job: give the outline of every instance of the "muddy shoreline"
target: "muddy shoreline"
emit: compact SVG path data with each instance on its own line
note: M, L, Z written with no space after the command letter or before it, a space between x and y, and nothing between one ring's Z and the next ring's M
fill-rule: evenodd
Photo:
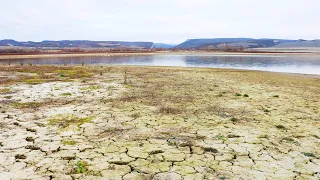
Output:
M163 67L110 66L0 66L0 177L16 179L134 179L286 179L320 179L320 135L319 131L320 123L320 78L316 76L227 69Z

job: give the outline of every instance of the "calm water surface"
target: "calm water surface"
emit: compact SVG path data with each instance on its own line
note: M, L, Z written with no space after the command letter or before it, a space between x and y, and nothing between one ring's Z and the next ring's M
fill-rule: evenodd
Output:
M85 64L98 65L132 65L155 66L169 66L192 67L228 68L267 71L292 73L313 74L320 75L320 55L214 55L210 54L196 55L173 55L153 55L131 56L103 56L81 57L67 57L31 59L3 60L0 61L3 65L9 63L14 64L18 64L22 63L27 64L31 63L36 64L75 65L79 65L84 61Z

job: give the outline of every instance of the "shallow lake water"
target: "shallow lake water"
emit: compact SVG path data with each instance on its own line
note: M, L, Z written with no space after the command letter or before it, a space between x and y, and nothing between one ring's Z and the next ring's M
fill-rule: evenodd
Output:
M320 55L243 55L214 55L210 54L182 55L162 55L149 55L117 56L100 56L78 57L60 57L48 58L26 59L21 59L1 60L1 64L8 64L9 62L12 64L43 64L68 65L78 65L83 63L93 65L129 65L152 66L168 66L191 67L229 68L266 71L279 72L309 74L315 74L320 75Z

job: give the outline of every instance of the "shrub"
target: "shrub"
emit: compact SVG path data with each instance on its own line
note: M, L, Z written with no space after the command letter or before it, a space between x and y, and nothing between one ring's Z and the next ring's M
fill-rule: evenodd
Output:
M308 157L315 157L315 155L313 153L303 152L304 155Z
M226 140L227 138L223 135L219 134L215 136L215 139L218 140Z
M230 119L233 123L234 122L240 121L236 118L234 117Z
M87 171L87 163L83 161L77 161L76 166L76 172L74 173L79 174L86 173Z
M279 129L286 129L286 127L282 125L276 125L275 127Z

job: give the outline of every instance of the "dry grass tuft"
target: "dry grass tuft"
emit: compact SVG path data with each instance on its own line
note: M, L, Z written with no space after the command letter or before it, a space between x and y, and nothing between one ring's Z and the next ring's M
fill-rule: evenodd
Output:
M36 109L44 105L43 104L42 102L27 102L25 103L15 102L11 105L15 108L20 109Z

